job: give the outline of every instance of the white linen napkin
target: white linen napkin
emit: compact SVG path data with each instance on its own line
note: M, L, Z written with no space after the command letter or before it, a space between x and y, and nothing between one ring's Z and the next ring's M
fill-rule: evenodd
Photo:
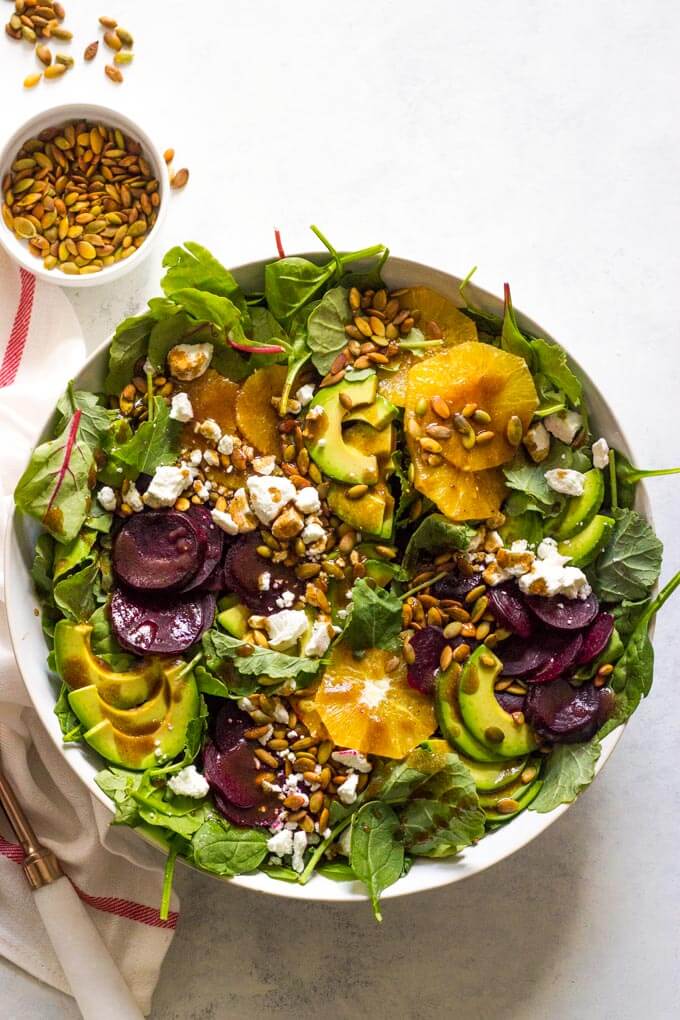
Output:
M11 652L3 603L0 609L0 757L3 768L42 842L54 851L79 893L142 1010L148 1013L160 968L176 927L178 902L173 898L173 909L167 922L157 915L163 883L158 853L124 828L109 829L110 814L87 791L56 750L33 709ZM0 540L4 549L4 536L12 505L12 492L45 417L85 357L85 344L73 310L61 289L38 283L29 273L18 269L0 250ZM39 917L18 861L22 858L0 808L0 953L33 975L63 991L69 990Z

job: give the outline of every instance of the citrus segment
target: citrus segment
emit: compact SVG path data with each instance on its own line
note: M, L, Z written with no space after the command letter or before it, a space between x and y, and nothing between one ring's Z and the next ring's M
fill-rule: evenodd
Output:
M272 404L272 397L279 397L282 392L287 372L285 366L275 365L259 369L246 379L240 388L236 401L236 420L240 431L246 440L261 454L278 454L280 450L278 426L280 420L276 410Z
M445 347L457 345L464 342L477 340L477 332L475 324L449 299L426 287L414 287L406 290L399 298L401 307L420 310L419 327L427 339L437 338L442 334ZM424 359L411 352L404 352L400 358L396 371L379 371L379 392L398 406L404 406L406 397L406 382L409 369ZM423 355L425 359L441 351L443 347L433 347Z
M414 460L415 470L414 484L418 491L433 501L441 512L454 521L462 521L486 519L498 511L507 494L503 473L500 469L491 469L479 472L463 472L446 462L434 467L425 464L417 455Z
M210 418L217 422L223 432L232 433L236 426L236 400L239 389L238 384L226 378L210 367L206 372L198 378L189 382L177 383L177 390L186 392L192 405L193 420L187 423L184 430L185 434L193 438L194 424Z
M437 724L431 699L408 686L406 675L406 665L402 660L398 668L388 673L385 667L393 653L377 649L369 649L361 659L355 659L349 647L341 645L336 647L314 698L316 708L333 741L341 747L355 748L365 754L373 754L390 758L402 758L415 746L434 732Z
M412 367L408 372L405 423L408 430L411 421L417 422L424 435L428 425L456 425L453 416L461 413L466 406L473 405L488 417L482 422L468 419L477 435L487 433L485 443L477 442L469 450L463 442L464 436L453 426L451 437L438 439L443 457L462 471L479 471L495 467L511 459L517 447L507 440L506 433L510 419L515 415L521 423L523 435L539 403L532 376L523 359L484 343L465 343L442 352ZM431 404L432 398L438 398L449 406L449 417L444 419L433 412ZM424 414L416 416L416 407L426 407Z

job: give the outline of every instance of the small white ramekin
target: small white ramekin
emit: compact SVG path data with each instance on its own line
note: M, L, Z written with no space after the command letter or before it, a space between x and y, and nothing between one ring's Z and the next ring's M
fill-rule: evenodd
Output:
M15 236L0 217L0 245L15 261L38 278L48 283L65 287L80 288L98 286L121 277L137 266L150 252L166 212L169 185L167 168L162 153L148 134L135 122L112 108L89 104L66 104L52 107L33 117L22 125L3 146L0 155L0 181L4 178L23 143L47 128L58 126L70 121L85 120L103 124L108 127L118 128L141 145L144 157L152 168L154 176L158 179L160 201L155 222L142 244L129 258L105 267L98 273L79 275L68 275L57 268L45 270L41 259L32 255L26 243Z

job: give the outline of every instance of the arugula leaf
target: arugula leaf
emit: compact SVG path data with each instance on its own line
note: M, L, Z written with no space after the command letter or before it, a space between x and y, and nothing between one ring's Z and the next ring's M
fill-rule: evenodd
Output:
M190 851L194 863L204 870L227 877L254 871L267 855L267 835L261 829L243 828L231 825L225 821L214 818L204 822L194 834L191 842Z
M152 420L143 422L129 440L112 450L112 457L135 469L138 473L153 474L158 466L175 463L179 454L181 426L179 422L170 418L170 408L163 398L156 396L153 400L154 415Z
M320 660L295 656L254 646L250 646L245 642L213 629L205 634L202 642L208 669L217 673L224 659L231 660L237 672L246 677L256 677L263 676L273 679L302 679L307 683L318 673ZM251 654L246 656L239 655L239 650L246 647L252 648ZM256 689L251 687L249 693Z
M141 784L143 777L142 773L134 772L118 767L111 766L96 774L95 781L100 788L108 797L114 801L115 813L112 824L133 826L141 822L137 803L131 795Z
M623 656L619 659L611 676L611 686L615 694L615 709L613 714L600 730L598 736L602 738L630 717L639 704L642 698L647 696L651 688L653 680L654 651L648 632L649 624L655 615L680 584L680 573L679 571L649 603L637 622L629 637Z
M551 752L545 765L542 780L542 786L538 794L529 806L530 810L542 813L548 813L561 804L573 802L579 793L591 783L595 773L595 767L601 752L601 746L599 738L595 737L586 743L557 745Z
M149 310L137 316L126 318L117 327L110 345L108 371L104 384L104 393L117 396L133 376L135 363L146 355L149 337L157 317Z
M396 647L401 626L402 616L402 604L399 598L385 590L371 588L365 579L359 578L352 588L352 609L349 621L343 635L343 641L356 651L373 648L390 649Z
M382 918L379 902L381 893L401 877L404 864L404 845L400 837L399 820L394 810L386 804L379 801L374 801L363 805L352 819L350 850L350 867L355 876L365 884L370 896L376 921L381 922Z
M474 530L465 524L453 524L448 518L438 513L433 513L420 524L411 537L406 547L402 562L403 567L411 576L422 557L423 553L432 555L441 553L448 550L466 550L474 534Z
M485 829L485 815L480 806L474 782L469 771L456 755L451 754L446 767L433 776L427 783L419 787L400 812L400 820L404 836L405 847L411 853L418 856L448 856L458 852L483 836Z
M64 743L68 743L77 741L81 738L83 731L83 727L78 718L73 711L68 700L68 695L71 689L62 681L57 701L54 706L53 711L59 721Z
M188 288L192 288L228 298L238 307L246 320L248 315L245 298L234 276L205 248L195 242L187 241L183 247L177 245L165 254L162 265L168 270L160 283L165 294L174 300L178 291Z
M530 369L533 368L534 357L531 344L519 328L513 308L509 283L504 283L504 314L501 335L501 348L507 352L523 358L527 363Z
M680 473L680 468L657 469L653 470L641 469L634 467L625 455L616 450L610 451L614 459L618 498L618 506L631 509L634 503L636 486L639 481L649 477L657 477Z
M99 569L96 557L79 570L64 577L54 585L53 595L55 603L66 617L77 622L87 621L97 606L94 588Z
M91 501L90 486L95 474L94 454L92 449L79 435L79 426L82 413L78 408L60 435L56 438L41 444L34 450L28 465L16 487L14 495L16 506L23 512L39 520L48 532L61 542L68 542L77 535L89 511Z
M114 635L111 624L107 604L103 604L92 613L88 620L92 628L90 638L91 648L94 654L108 664L114 671L125 671L134 663L134 656L124 652Z
M608 543L592 569L594 590L602 601L616 602L626 599L633 601L643 598L657 581L661 566L663 545L647 522L635 511L627 509L615 509L610 512L615 520L615 525Z
M307 343L312 352L313 364L322 376L329 372L332 364L338 353L346 346L347 338L345 327L352 319L347 290L342 287L334 287L326 292L309 316L307 323L308 334Z
M538 512L545 516L552 516L560 512L565 498L549 487L545 478L546 471L555 468L568 468L575 467L575 453L566 445L553 439L549 456L539 464L535 464L522 449L518 450L510 464L503 468L506 484L525 498L520 500L511 498L509 510L510 516L517 516L528 511Z
M554 390L551 383L543 373L539 372L533 374L534 383L539 400L539 404L534 413L535 417L541 419L553 414L558 413L567 409L567 401L566 396L562 390Z
M565 394L572 405L577 408L580 406L582 395L582 384L569 366L567 356L564 350L557 345L539 338L531 341L531 348L534 354L537 371L543 374L557 389Z

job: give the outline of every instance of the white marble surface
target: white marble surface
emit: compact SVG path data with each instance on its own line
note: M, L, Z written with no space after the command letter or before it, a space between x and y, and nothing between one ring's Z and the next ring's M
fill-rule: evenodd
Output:
M87 99L118 105L147 124L161 147L172 145L192 176L185 193L174 196L161 246L145 266L110 288L71 295L92 346L155 291L163 246L194 238L210 247L229 265L272 252L272 227L280 227L289 252L310 246L306 225L316 221L340 247L386 241L394 252L462 273L478 262L480 284L496 291L510 277L516 302L560 339L590 371L614 405L643 466L679 464L680 213L677 60L680 13L669 1L503 0L462 6L449 0L309 2L147 3L120 0L108 10L136 35L137 61L119 89L103 78L103 59L25 95L20 82L33 64L29 50L0 39L0 137L47 103ZM161 1020L274 1017L434 1017L451 1011L461 1018L664 1020L676 1015L680 996L678 924L678 681L680 601L666 609L658 624L656 684L596 785L541 839L495 869L442 892L388 902L382 929L374 926L367 907L311 905L250 894L182 870L177 881L183 908L179 930L164 967L153 1015ZM76 1017L73 1003L0 961L5 1018ZM659 533L666 543L666 576L680 566L679 480L656 479L651 490ZM67 3L77 55L96 34L93 5Z

